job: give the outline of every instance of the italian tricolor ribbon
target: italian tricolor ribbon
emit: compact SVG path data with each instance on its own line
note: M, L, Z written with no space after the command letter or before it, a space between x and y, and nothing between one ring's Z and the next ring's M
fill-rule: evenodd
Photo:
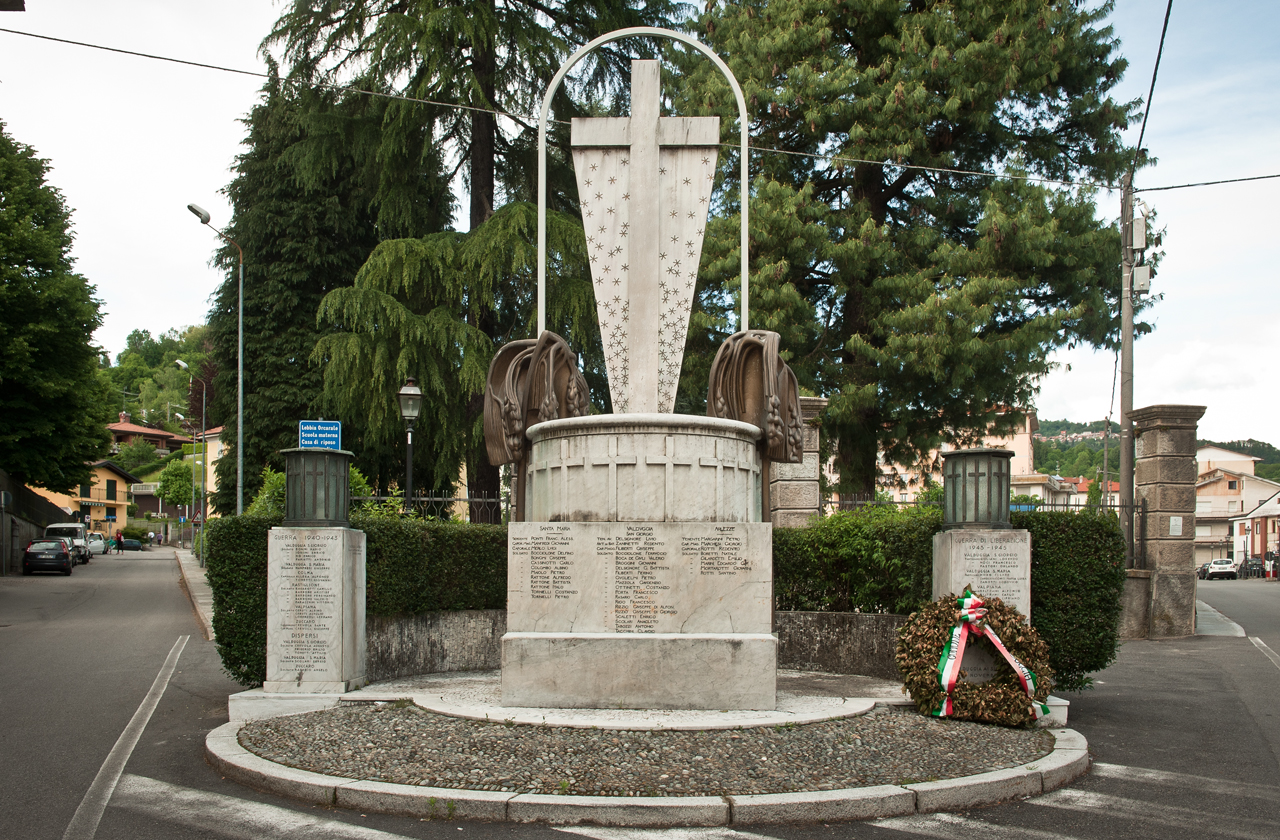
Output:
M953 713L952 694L959 677L960 668L969 634L986 637L1010 665L1031 701L1032 719L1038 719L1049 714L1048 705L1034 701L1037 676L1025 666L1007 649L993 629L986 622L987 611L982 600L967 587L963 595L956 600L960 613L960 620L953 629L951 637L943 649L938 665L939 680L945 695L943 702L931 715L945 718Z

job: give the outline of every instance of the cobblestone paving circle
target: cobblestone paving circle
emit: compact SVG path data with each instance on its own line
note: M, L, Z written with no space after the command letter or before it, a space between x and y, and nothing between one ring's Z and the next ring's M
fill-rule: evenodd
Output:
M747 795L836 789L948 779L1016 766L1036 760L1053 750L1051 733L929 718L911 709L877 707L865 716L811 724L714 731L628 731L558 728L466 720L428 712L406 702L338 706L334 709L249 722L239 732L242 747L273 762L332 776L434 787L527 793L615 796Z

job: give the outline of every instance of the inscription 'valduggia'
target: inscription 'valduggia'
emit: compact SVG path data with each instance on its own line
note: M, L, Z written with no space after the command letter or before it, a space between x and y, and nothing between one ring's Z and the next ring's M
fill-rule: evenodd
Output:
M508 631L516 632L616 632L620 633L767 632L771 629L771 530L768 523L564 523L522 522L509 525Z

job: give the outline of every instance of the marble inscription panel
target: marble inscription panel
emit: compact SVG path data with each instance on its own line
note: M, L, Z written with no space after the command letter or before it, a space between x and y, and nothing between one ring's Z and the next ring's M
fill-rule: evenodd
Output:
M772 573L771 526L767 523L654 522L646 523L605 522L581 523L520 522L509 525L508 632L715 633L769 632L771 628Z
M967 585L980 595L999 598L1030 619L1030 533L1022 530L991 529L987 530L957 530L942 532L935 536L934 598L950 593L960 594Z

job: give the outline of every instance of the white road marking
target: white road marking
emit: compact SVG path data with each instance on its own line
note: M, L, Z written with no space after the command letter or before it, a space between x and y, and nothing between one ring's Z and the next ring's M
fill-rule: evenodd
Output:
M112 807L149 815L174 823L203 827L223 837L262 840L306 838L310 840L402 840L403 836L272 805L255 802L217 793L197 790L131 774L120 781Z
M1249 639L1260 651L1266 655L1277 668L1280 668L1280 655L1278 655L1264 642L1259 638L1250 636Z
M1277 828L1273 821L1205 813L1189 809L1064 788L1041 797L1024 800L1026 804L1099 814L1112 819L1132 820L1143 825L1145 831L1150 832L1150 826L1160 825L1191 832L1203 832L1248 840L1276 840Z
M93 840L104 810L116 787L124 768L162 696L176 667L177 661L189 638L185 634L176 641L147 694L111 750L84 796L63 836L63 840Z
M950 839L961 838L968 840L1076 840L1070 835L1035 829L994 824L944 813L882 819L869 823L877 827L922 836Z
M768 836L719 827L655 829L637 828L615 828L592 826L566 826L555 829L562 832L575 834L600 840L777 840Z
M1141 782L1169 786L1185 787L1200 792L1262 799L1271 802L1280 800L1280 787L1226 780L1194 775L1094 762L1089 774L1098 777Z

